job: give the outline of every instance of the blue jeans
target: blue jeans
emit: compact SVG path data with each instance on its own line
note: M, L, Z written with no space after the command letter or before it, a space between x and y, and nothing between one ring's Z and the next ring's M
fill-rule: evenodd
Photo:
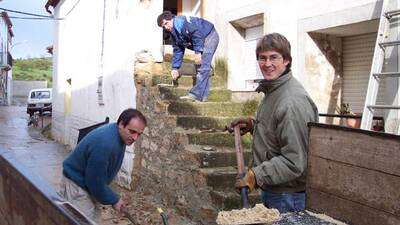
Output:
M217 48L219 42L219 38L218 34L214 28L210 33L205 39L204 47L203 52L201 58L201 64L197 71L196 79L196 83L190 91L189 94L196 98L198 100L202 101L206 101L208 97L211 83L210 75L211 69L211 64L213 56Z
M293 212L297 211L301 211L305 209L305 192L287 193L275 193L266 191L262 191L261 197L264 205L265 206L269 208L274 208L278 209L280 213Z

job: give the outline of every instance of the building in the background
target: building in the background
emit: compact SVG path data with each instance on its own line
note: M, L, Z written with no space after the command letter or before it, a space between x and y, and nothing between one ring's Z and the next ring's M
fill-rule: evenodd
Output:
M7 105L11 104L12 99L12 58L10 53L10 49L12 41L13 35L12 29L12 25L11 21L6 12L1 12L0 15L0 105Z
M170 53L172 49L168 40L163 41L162 31L156 24L156 17L164 10L169 10L179 15L191 15L205 18L214 23L220 35L220 43L215 57L225 59L228 66L228 87L241 99L255 89L249 80L261 77L255 58L254 50L258 39L268 32L279 32L286 36L292 44L292 69L296 77L300 79L317 104L321 113L338 113L342 104L348 104L355 114L362 112L378 27L378 21L381 10L382 2L377 0L337 1L322 0L327 4L321 4L321 0L301 1L296 0L278 1L266 1L254 0L244 1L218 0L163 0L113 1L109 0L97 1L80 1L76 4L71 0L49 0L46 7L50 12L49 6L54 6L54 16L63 20L57 21L55 32L54 55L54 77L55 99L59 98L54 106L54 125L55 137L66 143L74 144L77 134L76 126L101 121L107 116L115 117L120 110L128 106L135 107L135 91L132 78L134 54L142 50L149 50L156 60L161 61L163 53ZM379 102L400 101L395 97L399 83L397 78L390 78L380 91ZM389 50L397 57L398 47ZM320 118L323 123L326 118Z
M114 122L121 111L128 107L135 107L136 93L133 77L135 54L144 50L149 51L156 61L162 61L164 53L171 53L171 47L156 23L157 16L165 10L169 10L179 15L191 15L205 18L214 24L220 36L220 42L215 57L227 61L228 75L228 88L240 99L251 95L255 87L248 81L262 77L255 59L255 47L258 40L266 33L278 32L286 36L292 45L292 69L294 76L299 79L315 101L321 113L339 113L342 104L348 105L356 114L362 112L377 33L382 2L377 0L335 0L288 0L284 1L274 0L217 0L102 0L98 1L80 0L48 0L45 9L56 17L53 51L53 116L52 133L55 139L71 146L75 145L78 135L78 129L102 121L108 116ZM399 78L390 78L384 87L378 99L389 104L399 100L398 94ZM389 54L395 59L394 69L398 69L398 47L391 49ZM381 112L387 123L391 122L386 112ZM321 118L321 122L333 122L332 119Z

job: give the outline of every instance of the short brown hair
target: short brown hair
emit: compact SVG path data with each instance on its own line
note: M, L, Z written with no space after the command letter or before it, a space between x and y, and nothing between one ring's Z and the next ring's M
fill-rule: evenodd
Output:
M122 124L125 128L131 120L132 119L137 118L142 121L145 126L147 125L147 121L145 117L141 112L137 110L132 108L127 108L129 109L124 110L120 115L117 121L118 126L119 125Z
M169 11L165 11L157 17L157 23L160 28L162 25L162 23L164 19L166 20L170 20L174 18L176 16Z
M292 60L291 53L291 49L290 42L282 35L278 33L272 33L265 35L263 38L258 41L256 49L256 56L258 60L258 58L260 53L271 50L275 51L281 54L284 59L289 61L289 64L287 65L287 69L290 69Z

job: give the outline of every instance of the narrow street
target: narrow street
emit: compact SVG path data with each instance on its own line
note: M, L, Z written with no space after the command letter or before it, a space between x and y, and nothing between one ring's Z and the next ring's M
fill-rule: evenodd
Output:
M11 151L20 162L25 166L33 170L33 172L57 188L61 174L61 164L68 152L64 146L46 138L40 133L39 128L28 127L27 124L28 114L26 114L26 106L0 106L0 148L1 148Z
M57 189L61 178L62 170L62 162L69 153L65 146L62 145L43 136L40 132L41 126L41 122L39 122L39 126L37 127L28 126L28 114L26 114L26 108L25 103L18 102L14 102L15 105L11 106L0 106L0 148L8 150L25 166L32 170L34 174L35 174ZM117 215L109 206L103 207L102 220L103 220L102 225L120 224L119 225L129 224L128 220L120 215Z

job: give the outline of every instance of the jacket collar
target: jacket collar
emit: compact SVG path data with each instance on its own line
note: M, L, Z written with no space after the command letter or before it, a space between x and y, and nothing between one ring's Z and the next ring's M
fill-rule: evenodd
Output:
M182 30L185 22L185 17L183 16L176 16L175 18L174 16L173 25L173 30L175 30L177 34L182 34Z
M291 79L292 75L290 68L283 73L283 74L278 77L278 79L270 81L266 80L262 80L259 85L256 89L255 91L259 93L259 92L263 92L265 94L273 92L276 89L286 82Z

